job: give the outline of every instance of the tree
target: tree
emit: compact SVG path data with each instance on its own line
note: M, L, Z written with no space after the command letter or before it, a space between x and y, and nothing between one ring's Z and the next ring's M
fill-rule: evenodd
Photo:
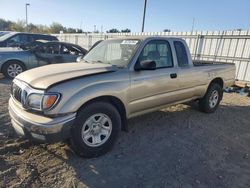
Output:
M25 25L25 21L23 20L18 20L16 23L12 23L10 29L10 30L15 31L24 32L26 30Z
M47 33L45 34L52 33L60 33L60 31L62 31L70 33L86 33L88 32L84 32L82 29L74 28L69 27L69 28L64 27L62 24L55 22L54 22L49 26L45 25L41 25L29 23L27 27L24 20L19 20L16 22L8 21L0 18L0 31L17 31L22 32L27 31L33 33Z
M54 22L50 25L50 29L49 29L51 33L60 33L60 31L64 31L67 29L63 27L60 23Z
M71 28L67 28L66 31L68 33L76 33L76 29L69 27Z
M0 31L6 31L10 30L11 26L13 23L14 22L3 20L5 19L0 19Z
M109 30L108 29L107 33L117 33L121 32L117 29L114 28Z
M36 25L35 25L31 23L29 25L28 23L27 30L28 31L34 33L39 33L39 31Z
M46 34L50 33L50 28L48 26L44 25L36 25L39 33L48 33Z
M169 29L164 29L164 32L171 32L171 30Z
M75 33L83 33L83 30L81 29L77 29L77 32Z
M123 30L120 31L123 33L130 33L131 31L131 30L127 28Z

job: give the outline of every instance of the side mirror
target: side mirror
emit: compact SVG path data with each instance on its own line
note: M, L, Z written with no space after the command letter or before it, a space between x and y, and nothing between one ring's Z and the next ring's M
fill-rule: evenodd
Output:
M155 70L156 68L156 62L152 60L146 60L142 61L136 64L135 69L135 71L146 70Z

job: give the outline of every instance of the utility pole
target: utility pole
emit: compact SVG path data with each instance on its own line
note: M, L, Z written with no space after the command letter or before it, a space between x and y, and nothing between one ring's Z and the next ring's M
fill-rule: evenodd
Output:
M28 30L28 16L27 7L31 5L28 3L25 4L26 14L26 30Z
M191 30L193 33L195 22L195 18L193 18L192 25L192 30Z
M147 0L144 0L144 8L143 17L142 28L142 32L144 32L145 16L146 12Z

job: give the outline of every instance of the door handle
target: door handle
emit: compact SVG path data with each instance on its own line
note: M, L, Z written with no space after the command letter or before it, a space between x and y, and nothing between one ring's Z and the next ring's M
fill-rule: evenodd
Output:
M177 78L177 73L171 73L170 76L172 79Z

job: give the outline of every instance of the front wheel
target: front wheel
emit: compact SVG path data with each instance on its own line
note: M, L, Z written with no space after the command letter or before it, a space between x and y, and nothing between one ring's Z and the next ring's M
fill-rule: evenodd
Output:
M213 113L218 108L219 104L222 99L223 95L223 90L221 86L219 84L215 83L213 84L211 84L208 89L207 92L203 98L199 100L199 106L201 111L207 113Z
M77 115L76 120L72 128L72 134L71 143L73 148L79 156L90 158L99 156L104 154L109 151L112 147L121 129L121 120L120 115L116 108L112 105L108 103L102 102L96 102L87 105L80 109Z

